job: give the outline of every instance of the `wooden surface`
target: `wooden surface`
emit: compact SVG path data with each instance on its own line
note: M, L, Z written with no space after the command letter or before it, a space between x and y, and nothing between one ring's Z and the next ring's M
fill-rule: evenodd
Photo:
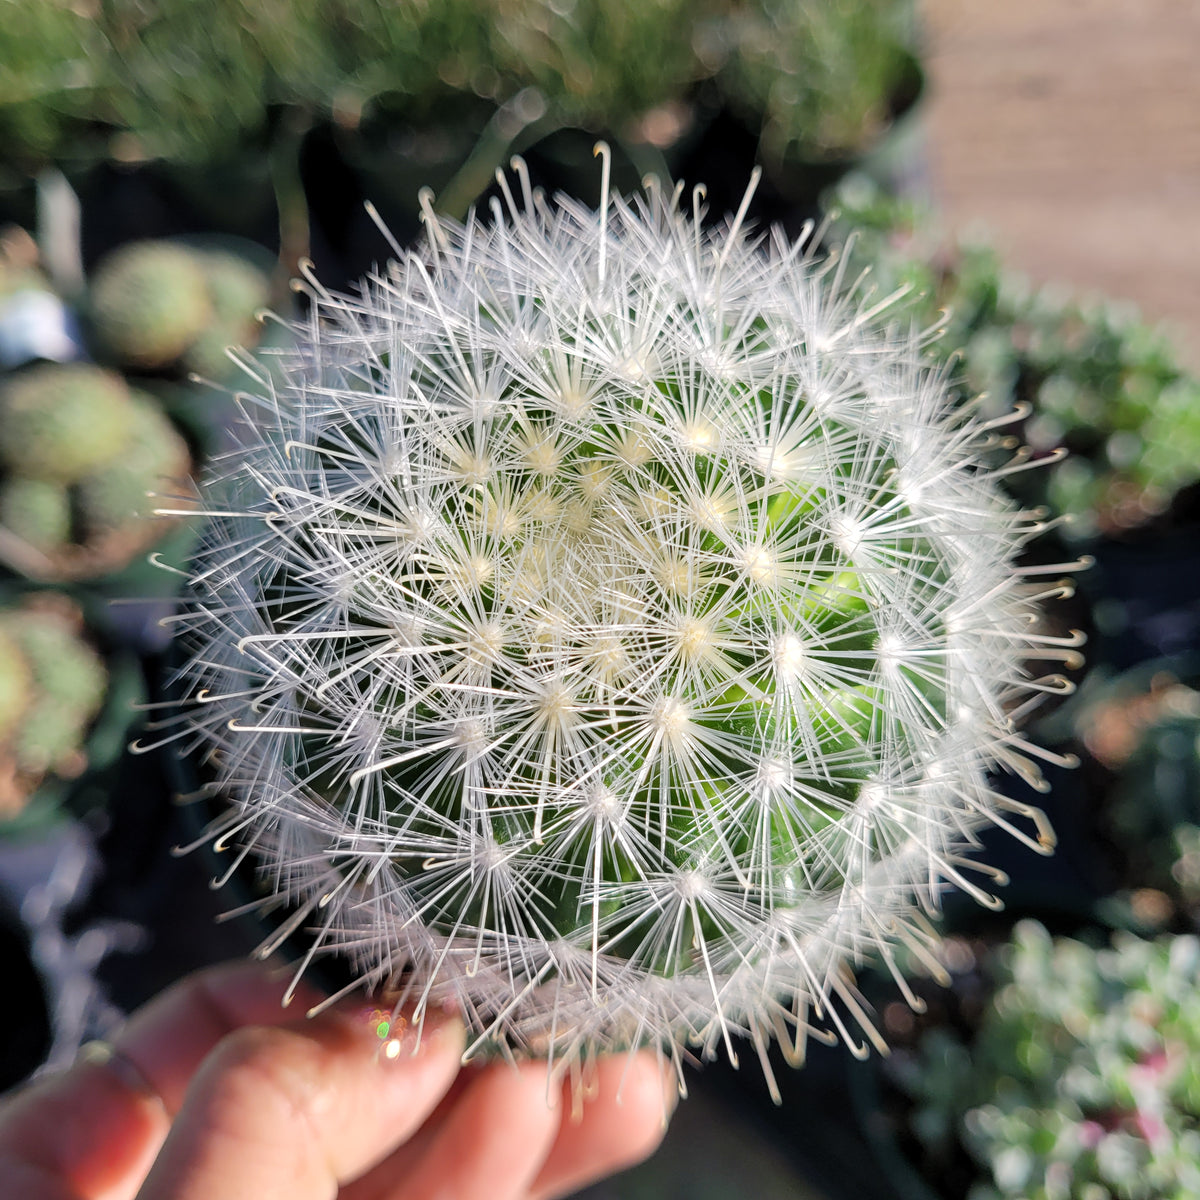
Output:
M1034 278L1135 301L1147 318L1164 321L1186 361L1200 369L1200 0L924 0L929 80L926 111L929 156L935 197L954 230L984 228L1013 264Z

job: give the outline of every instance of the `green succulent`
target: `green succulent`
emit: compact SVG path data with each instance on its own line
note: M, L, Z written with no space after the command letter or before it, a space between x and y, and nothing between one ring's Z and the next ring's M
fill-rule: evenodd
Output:
M130 432L132 413L128 390L120 376L87 364L41 364L12 377L0 387L0 465L10 474L68 485L121 453Z
M1081 301L1050 288L1036 288L1003 267L995 252L982 245L941 245L929 216L911 204L891 198L860 176L844 182L833 202L840 215L833 238L857 231L849 250L855 271L869 268L881 295L902 286L914 294L908 320L942 332L931 351L955 376L962 401L983 394L982 410L995 417L1022 403L1030 405L1030 417L1016 430L1038 458L1049 456L1061 445L1070 455L1046 469L1011 475L1007 485L1022 502L1073 515L1064 535L1077 539L1133 528L1165 510L1179 490L1200 480L1200 381L1186 371L1162 335L1140 321L1129 308L1101 301Z
M154 502L147 493L160 492L188 473L189 455L187 445L151 396L135 391L131 393L132 422L129 437L120 457L80 480L74 490L82 535L85 540L151 518Z
M68 489L57 481L11 476L0 483L0 524L29 545L46 554L54 554L70 544L72 537L72 513Z
M241 256L223 250L205 250L197 254L204 273L215 320L245 333L253 328L256 315L268 301L269 291L267 280L261 271Z
M82 639L76 615L65 610L25 607L0 615L0 637L14 647L24 664L14 670L26 680L27 703L3 740L18 772L35 786L42 776L58 771L73 771L89 724L100 709L107 685L107 673L100 655Z
M140 369L157 369L172 365L209 326L214 316L207 275L199 255L188 247L165 240L147 240L125 244L103 260L92 281L89 302L91 322L98 344L107 356L122 366Z
M1190 935L1168 936L1153 942L1118 934L1110 947L1096 948L1071 939L1053 938L1035 921L1023 921L995 964L996 990L970 1046L942 1029L925 1038L912 1084L921 1104L916 1130L929 1145L957 1136L979 1164L982 1179L969 1191L969 1200L1187 1200L1200 1194L1200 941Z
M198 257L207 283L213 319L184 352L183 363L187 370L205 377L219 380L230 375L233 367L226 353L228 347L237 345L251 347L259 340L260 331L256 317L269 301L269 285L266 276L250 262L236 254L216 250L199 252Z

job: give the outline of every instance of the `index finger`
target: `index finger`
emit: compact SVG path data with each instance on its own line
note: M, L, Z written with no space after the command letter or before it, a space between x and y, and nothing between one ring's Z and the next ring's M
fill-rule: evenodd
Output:
M286 1009L281 1004L286 981L261 965L242 963L201 971L169 989L134 1015L113 1041L116 1059L87 1054L71 1069L27 1087L0 1109L0 1200L9 1200L5 1189L19 1178L38 1181L38 1191L29 1183L21 1184L20 1196L69 1196L73 1200L125 1200L134 1196L164 1140L193 1074L212 1050L229 1032L246 1025L282 1025L296 1022L301 1012L321 997L309 987L297 992L298 1008Z

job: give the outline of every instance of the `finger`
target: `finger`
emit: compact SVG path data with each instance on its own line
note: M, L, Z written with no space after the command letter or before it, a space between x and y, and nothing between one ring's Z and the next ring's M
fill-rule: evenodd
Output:
M459 1069L465 1034L460 1020L440 1012L429 1014L419 1040L411 1029L386 1044L391 1054L382 1053L375 1023L360 1004L356 1012L334 1009L299 1028L243 1028L225 1038L197 1072L169 1135L148 1176L138 1200L274 1200L328 1200L340 1184L370 1169L420 1126L453 1081Z
M42 1080L19 1093L0 1110L0 1199L5 1200L53 1200L131 1200L166 1133L169 1120L156 1098L127 1084L102 1061L84 1061L60 1075Z
M285 1008L283 1002L289 975L252 962L227 964L191 975L166 991L135 1014L112 1041L117 1054L132 1065L161 1100L170 1116L178 1112L190 1081L203 1060L224 1037L241 1027L291 1025L304 1020L304 1013L324 997L303 982L296 990L294 1001Z
M515 1067L507 1063L496 1063L479 1072L429 1140L426 1151L415 1164L403 1153L387 1161L367 1181L363 1194L378 1200L515 1200L525 1196L553 1143L559 1127L561 1111L557 1090L549 1096L546 1063L532 1062Z
M669 1064L664 1067L649 1051L638 1054L600 1059L596 1066L596 1076L577 1119L571 1115L570 1082L564 1084L564 1105L568 1115L564 1118L555 1143L529 1189L530 1200L549 1200L572 1192L596 1180L640 1162L658 1149L679 1096L676 1077Z
M0 1110L0 1178L7 1183L20 1171L36 1171L43 1180L47 1196L52 1186L79 1200L123 1200L134 1195L162 1143L191 1075L208 1052L229 1032L243 1023L295 1021L299 1014L281 1008L284 983L261 965L237 964L199 973L175 986L134 1015L114 1040L115 1057L87 1053L72 1069L26 1088ZM309 1004L317 994L302 997Z

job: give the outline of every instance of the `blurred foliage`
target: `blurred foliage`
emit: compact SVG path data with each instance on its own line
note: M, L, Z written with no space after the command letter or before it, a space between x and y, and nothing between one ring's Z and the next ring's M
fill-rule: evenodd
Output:
M760 127L765 145L777 155L793 144L816 156L858 152L886 125L895 90L911 86L914 68L911 0L500 0L407 0L391 3L332 0L0 0L0 139L11 161L28 171L46 162L105 156L205 161L269 140L278 125L327 117L352 127L379 101L429 115L454 92L469 91L501 106L527 90L552 125L579 124L620 134L657 106L684 99L693 86L708 79L719 97Z
M881 295L902 287L912 294L903 318L942 332L931 348L935 358L950 369L964 400L985 392L982 411L996 417L1023 403L1030 406L1030 417L1008 429L1029 445L1036 459L1065 446L1070 456L1050 468L1011 475L1005 482L1023 503L1048 505L1053 512L1073 515L1064 535L1077 540L1134 528L1166 510L1179 490L1200 480L1200 382L1182 369L1166 340L1127 307L1098 300L1079 300L1050 287L1037 288L1002 266L996 254L984 245L942 245L927 215L912 203L890 196L860 175L841 184L834 202L839 214L828 236L835 242L857 231L849 249L855 271L869 268Z
M1158 660L1115 675L1103 670L1093 672L1072 702L1054 719L1060 727L1066 724L1107 777L1094 780L1105 801L1096 808L1100 831L1107 843L1119 850L1117 869L1119 890L1105 906L1105 914L1112 922L1148 930L1171 924L1191 927L1200 911L1200 690L1200 675L1195 658Z
M747 118L761 112L763 149L768 156L776 159L792 148L803 158L855 154L867 148L886 128L893 114L891 106L921 84L912 55L917 39L911 6L891 0L828 0L824 3L798 3L794 0L761 0L761 4L736 6L716 28L716 43L730 47L729 56L718 77L727 97Z
M993 963L997 990L970 1045L943 1028L927 1034L910 1085L920 1104L915 1123L922 1141L936 1147L958 1137L977 1161L985 1177L969 1191L969 1200L1191 1200L1200 1192L1200 941L1189 935L1171 936L1152 942L1117 933L1111 947L1098 949L1067 938L1053 938L1035 921L1023 921Z
M81 775L88 765L85 743L86 732L102 706L107 685L107 671L101 658L85 637L81 612L68 598L49 594L26 596L17 603L0 607L0 825L21 815L48 775L69 779Z

